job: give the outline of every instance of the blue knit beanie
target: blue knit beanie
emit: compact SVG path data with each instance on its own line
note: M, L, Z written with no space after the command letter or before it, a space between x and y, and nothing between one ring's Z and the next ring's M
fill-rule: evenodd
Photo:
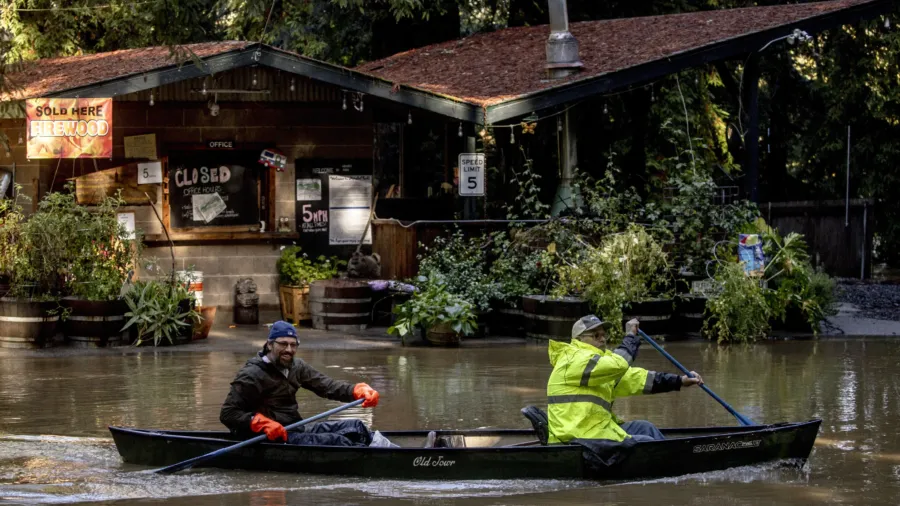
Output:
M296 330L292 324L284 321L275 321L271 328L268 337L269 342L281 337L292 337L296 339L298 338Z

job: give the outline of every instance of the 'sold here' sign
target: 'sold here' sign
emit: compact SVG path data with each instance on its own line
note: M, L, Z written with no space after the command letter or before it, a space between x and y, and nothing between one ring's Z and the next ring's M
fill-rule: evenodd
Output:
M28 139L27 144L27 155L28 159L69 158L112 158L112 122L113 102L111 98L41 98L26 100L26 111Z

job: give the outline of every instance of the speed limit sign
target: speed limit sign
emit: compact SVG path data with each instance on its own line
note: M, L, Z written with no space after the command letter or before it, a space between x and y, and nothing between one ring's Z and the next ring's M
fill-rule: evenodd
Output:
M142 163L138 163L138 184L143 184L162 183L162 171L161 162L157 161L152 162Z
M460 153L458 161L459 163L459 195L472 197L475 196L484 196L485 156L483 153Z

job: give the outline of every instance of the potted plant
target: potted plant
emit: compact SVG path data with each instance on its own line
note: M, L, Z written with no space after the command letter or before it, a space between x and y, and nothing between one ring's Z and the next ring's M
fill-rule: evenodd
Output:
M454 346L459 344L462 336L472 335L477 329L476 315L472 304L458 296L449 292L442 277L436 276L429 279L420 276L419 280L422 285L407 302L394 309L397 316L394 325L388 328L388 334L399 335L405 344L407 335L414 333L416 328L424 328L426 340L435 345L442 346Z
M623 322L626 318L624 311L632 312L638 304L650 303L660 307L652 309L660 313L654 321L660 330L666 330L663 324L671 313L671 299L659 298L659 289L666 285L665 273L668 267L666 255L657 241L638 225L630 225L625 232L605 237L598 248L582 241L582 249L561 260L565 263L559 270L559 283L552 293L557 296L577 296L583 298L598 315L609 322ZM614 325L610 330L612 337L622 337L623 325Z
M327 258L321 255L314 261L298 246L291 246L284 249L276 265L279 275L279 290L282 316L284 320L297 324L301 321L312 319L309 307L309 286L313 281L335 278L341 267L346 265L346 261L340 261L335 257Z
M192 296L186 286L175 281L172 275L161 280L137 281L124 296L129 310L125 315L128 319L122 331L134 328L136 336L134 345L138 346L151 342L155 346L180 344L191 341L193 324L200 321L199 315L194 309Z
M142 244L139 239L133 238L118 220L118 209L125 202L118 196L103 199L97 207L81 215L79 226L79 251L73 262L70 284L70 296L64 297L60 303L69 311L62 325L63 333L71 344L85 346L104 346L122 343L124 335L121 329L128 307L123 298L124 287L134 269Z
M10 289L7 297L0 300L0 334L3 346L20 347L42 347L53 344L56 338L59 320L67 313L59 304L59 299L66 294L71 276L73 263L83 244L80 227L87 211L76 203L73 195L68 187L66 192L49 192L41 201L36 212L26 221L9 215L22 214L16 203L7 208L6 235L14 238L15 246L7 250L6 269L10 278Z
M10 285L15 263L20 253L20 243L19 236L21 232L21 227L24 217L19 200L19 188L17 187L15 193L17 198L11 199L0 198L0 297L5 297L9 294L11 287Z
M496 258L490 267L490 278L496 286L496 297L492 302L491 333L498 332L505 335L518 335L524 332L525 320L521 298L539 291L547 285L548 272L544 266L551 265L550 255L545 249L532 247L527 244L509 239L505 233L497 233L494 237L494 254Z

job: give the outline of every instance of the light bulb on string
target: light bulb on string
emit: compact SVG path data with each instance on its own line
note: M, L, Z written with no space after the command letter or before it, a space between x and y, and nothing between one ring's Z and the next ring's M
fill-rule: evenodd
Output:
M604 114L608 114L608 107L606 103L604 103L603 110L603 112Z
M653 88L651 88L651 102L655 102L656 100L655 93Z
M294 92L296 88L295 85L295 79L293 78L291 78L289 88L291 92Z
M408 114L408 119L407 123L408 125L412 125L413 123L411 112L409 113Z
M346 95L344 95L342 101L342 110L347 110L347 106Z
M205 81L204 81L201 92L203 96L207 95L207 87Z
M462 138L464 134L463 130L463 126L462 122L460 122L458 132L458 137Z
M154 106L155 103L154 98L154 94L152 90L150 93L149 104L149 106Z
M252 75L252 80L251 82L252 86L256 86L258 81L257 80L256 74L255 71Z
M482 128L479 133L479 134L483 139L487 134L487 132L485 128Z
M516 141L514 133L514 127L511 127L510 143L511 145L515 145Z
M559 117L557 117L557 128L558 132L562 132L563 128L561 118Z
M19 133L18 140L18 144L23 144L23 142L24 142L22 133Z

